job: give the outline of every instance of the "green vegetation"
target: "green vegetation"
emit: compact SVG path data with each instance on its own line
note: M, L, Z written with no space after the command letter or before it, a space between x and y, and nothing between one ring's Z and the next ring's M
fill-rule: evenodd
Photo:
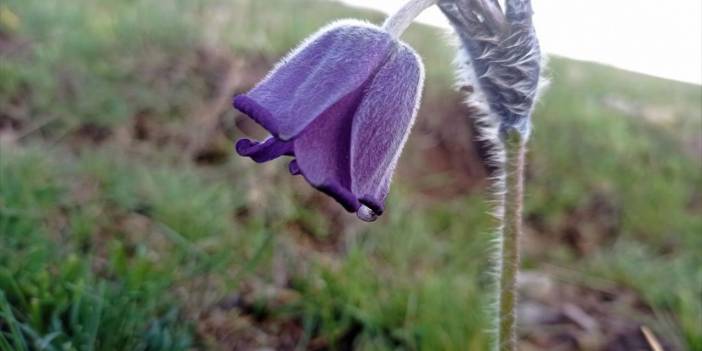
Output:
M489 340L491 218L485 192L479 189L443 198L417 192L408 175L397 177L386 215L377 224L363 225L297 179L284 173L285 165L258 166L229 154L235 114L228 108L217 116L212 138L200 134L210 106L218 99L227 70L236 66L234 90L241 91L265 73L266 68L308 34L335 17L364 17L378 23L380 16L317 0L200 0L196 1L124 0L8 0L0 3L0 350L142 350L249 349L262 345L280 349L335 349L484 350ZM527 190L528 242L524 267L583 288L636 297L635 307L613 313L650 328L672 349L702 350L700 326L702 286L702 169L699 144L702 125L701 88L633 74L606 67L554 58L551 64L552 85L535 114L535 132L530 154ZM452 48L442 43L442 32L417 25L406 38L423 55L428 71L426 102L452 97ZM226 155L214 163L194 162L201 141ZM423 109L420 120L434 117Z

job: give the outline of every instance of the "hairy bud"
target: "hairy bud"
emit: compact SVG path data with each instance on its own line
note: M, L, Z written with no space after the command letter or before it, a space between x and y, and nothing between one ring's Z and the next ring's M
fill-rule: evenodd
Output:
M531 129L530 118L538 92L541 70L541 52L532 23L532 8L529 0L507 0L504 11L497 0L439 0L439 6L454 27L462 43L465 58L460 63L467 72L466 76L477 91L477 95L488 108L490 117L499 127L501 137L510 130L518 130L526 141Z

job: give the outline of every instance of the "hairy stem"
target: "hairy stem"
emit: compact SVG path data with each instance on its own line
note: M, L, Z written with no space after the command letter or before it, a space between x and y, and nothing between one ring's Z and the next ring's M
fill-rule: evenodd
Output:
M500 258L498 324L497 351L517 351L517 316L516 312L517 302L517 294L516 281L520 263L519 246L522 228L523 184L526 142L521 133L516 130L510 130L504 139L505 149L505 191L503 201L504 211L502 219L502 232Z
M388 18L383 25L383 28L395 38L399 38L410 25L418 15L426 9L436 4L439 0L410 0L397 12Z

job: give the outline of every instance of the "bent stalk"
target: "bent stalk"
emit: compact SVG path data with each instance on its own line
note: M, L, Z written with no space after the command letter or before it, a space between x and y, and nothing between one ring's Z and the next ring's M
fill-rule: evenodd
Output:
M410 0L397 12L388 18L383 25L383 28L395 38L399 38L421 12L434 5L437 4L438 0Z

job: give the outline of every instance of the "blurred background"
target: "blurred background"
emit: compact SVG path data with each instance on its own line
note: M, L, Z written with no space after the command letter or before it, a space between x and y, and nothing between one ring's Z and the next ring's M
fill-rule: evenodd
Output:
M384 14L327 0L4 0L0 2L0 350L486 350L490 342L493 227L485 145L475 141L472 123L453 82L451 37L445 29L415 24L404 37L423 57L428 71L423 106L396 175L386 214L375 224L365 225L297 177L288 176L285 161L259 165L233 155L233 140L243 136L263 136L260 129L230 107L231 95L249 90L288 50L329 20L351 16L381 23ZM548 70L553 83L536 110L528 163L523 270L519 283L522 350L702 350L702 87L552 55ZM660 73L681 80L700 83L693 75ZM692 40L698 36L699 24L689 30Z

